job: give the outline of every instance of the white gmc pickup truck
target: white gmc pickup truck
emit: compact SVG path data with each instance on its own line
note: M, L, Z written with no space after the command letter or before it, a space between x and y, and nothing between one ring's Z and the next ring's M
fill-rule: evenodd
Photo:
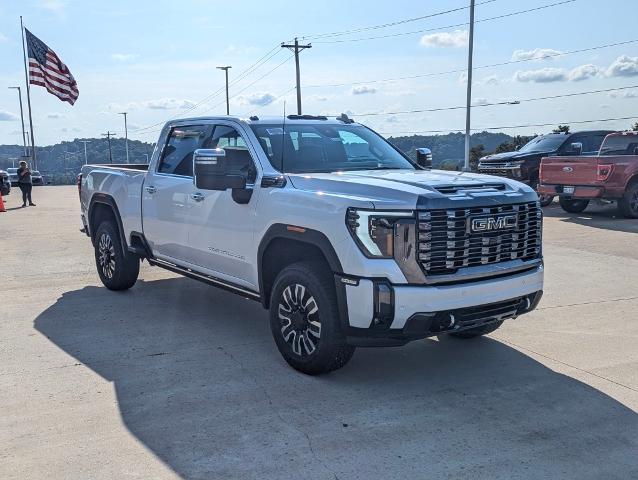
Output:
M506 178L423 169L373 131L343 115L337 118L291 115L284 118L205 117L171 121L163 128L149 165L86 165L78 178L83 229L94 245L97 270L103 285L112 290L128 289L136 283L141 260L261 302L270 312L270 325L275 342L284 359L294 368L308 374L320 374L340 368L352 357L356 346L398 346L413 340L447 333L465 339L493 332L506 320L534 310L543 291L542 214L536 193L528 186Z

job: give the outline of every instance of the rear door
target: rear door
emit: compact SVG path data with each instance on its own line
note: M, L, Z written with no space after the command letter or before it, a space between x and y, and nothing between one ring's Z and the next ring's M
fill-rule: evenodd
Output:
M170 130L153 168L149 168L142 192L142 213L144 234L155 256L171 261L182 261L188 259L188 210L194 205L189 200L194 193L192 156L195 149L201 148L212 127L207 124L174 125Z

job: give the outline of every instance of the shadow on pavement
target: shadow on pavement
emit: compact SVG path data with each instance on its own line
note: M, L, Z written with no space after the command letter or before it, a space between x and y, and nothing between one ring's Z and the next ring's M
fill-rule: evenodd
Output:
M543 208L543 213L545 217L557 218L566 223L571 223L600 229L633 233L638 233L638 219L629 219L624 217L618 210L615 204L611 205L606 205L590 204L584 212L577 214L568 213L562 210L556 203L551 206Z
M35 320L35 328L68 354L114 384L123 423L138 440L183 478L442 478L638 478L638 421L636 413L594 388L552 370L494 339L422 341L397 349L359 349L348 367L324 377L307 377L289 368L278 354L270 335L266 313L259 304L183 278L141 282L128 292L117 293L93 286L66 293Z

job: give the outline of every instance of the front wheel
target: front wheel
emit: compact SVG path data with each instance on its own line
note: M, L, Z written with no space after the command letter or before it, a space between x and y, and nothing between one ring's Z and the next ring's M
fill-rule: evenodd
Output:
M341 332L333 276L330 271L320 264L302 262L289 265L277 276L272 291L270 305L270 321L271 331L278 349L288 364L300 372L311 375L323 374L341 368L352 358L355 348L347 344L345 338Z
M560 197L559 202L561 207L565 212L572 213L580 213L584 211L587 207L589 203L589 200L578 200L562 197Z
M541 207L546 207L552 204L555 196L551 195L543 194L539 194L539 199Z
M94 249L97 271L102 282L109 290L123 290L131 288L136 282L139 274L140 261L138 257L127 252L124 252L120 239L117 226L111 221L108 220L101 223L96 232Z
M638 182L635 182L628 186L622 198L619 200L618 205L622 214L628 218L638 218Z

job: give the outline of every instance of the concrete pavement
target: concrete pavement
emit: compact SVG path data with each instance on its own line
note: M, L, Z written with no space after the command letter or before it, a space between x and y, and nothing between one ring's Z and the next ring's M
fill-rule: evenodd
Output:
M553 478L588 479L638 477L638 221L614 218L615 209L595 207L580 215L566 215L557 207L547 208L544 232L547 280L545 296L538 311L507 323L491 336L467 342L450 338L415 342L399 349L359 349L346 368L326 376L311 378L290 369L278 353L270 335L266 313L259 304L144 264L138 284L128 292L114 293L102 287L96 274L90 241L81 234L76 187L35 187L36 207L21 209L17 190L6 199L9 212L0 214L0 304L0 479L190 479L245 478L364 479L424 478L521 479Z

